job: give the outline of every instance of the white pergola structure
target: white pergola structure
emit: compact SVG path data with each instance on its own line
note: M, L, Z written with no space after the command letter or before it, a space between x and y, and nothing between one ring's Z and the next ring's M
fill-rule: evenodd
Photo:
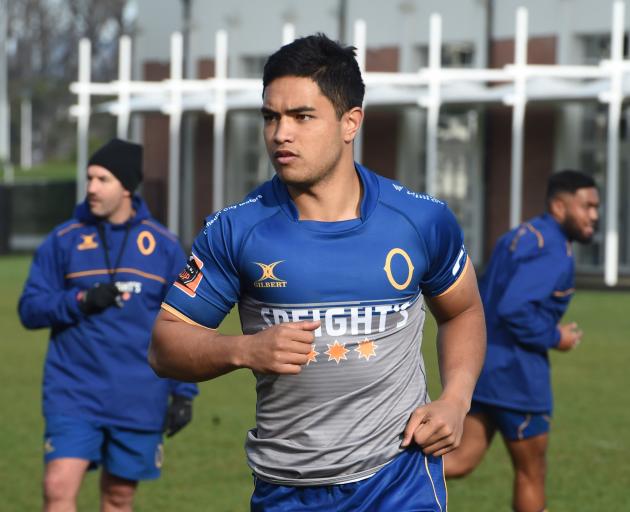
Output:
M630 76L630 61L623 58L625 1L618 0L613 4L610 58L592 66L534 65L527 64L528 12L523 6L516 11L514 62L499 69L441 68L441 17L437 13L430 17L429 65L414 73L382 72L365 72L366 23L358 19L354 26L354 43L366 86L365 106L417 106L426 109L426 192L435 196L437 183L438 121L441 106L447 104L482 104L501 103L512 107L511 187L510 192L510 226L514 227L522 221L523 151L525 109L528 102L589 100L608 104L608 114L606 190L605 283L610 286L617 285L619 261L618 211L619 207L619 135L622 104L625 97L630 97L630 84L624 84L624 77ZM226 31L218 31L215 38L215 77L207 79L182 79L182 34L176 33L171 36L170 78L162 81L135 81L131 79L131 40L125 35L120 40L119 79L108 83L95 83L90 81L90 41L80 41L79 80L69 87L78 97L78 104L71 108L71 114L78 118L77 199L84 198L90 113L105 111L117 117L117 136L127 137L131 112L161 112L169 116L168 228L177 233L179 229L179 180L181 119L184 111L200 111L213 115L213 208L218 209L224 206L225 146L226 113L231 110L258 110L261 104L262 84L261 79L241 79L227 77L228 40ZM288 23L283 29L283 42L294 40L294 27ZM109 102L91 106L93 96L108 97ZM360 160L361 136L355 143L355 153Z

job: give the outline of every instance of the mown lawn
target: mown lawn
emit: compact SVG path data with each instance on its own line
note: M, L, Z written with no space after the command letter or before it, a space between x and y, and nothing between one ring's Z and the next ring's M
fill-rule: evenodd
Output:
M549 509L554 512L577 511L630 510L630 411L626 394L628 365L630 361L630 294L609 292L579 292L566 318L578 322L586 333L583 343L574 353L552 354L556 403L549 460ZM252 482L243 451L245 432L254 422L254 380L249 372L239 371L214 381L201 384L201 394L195 404L193 424L166 443L166 457L161 480L140 485L136 502L137 511L247 511ZM29 256L0 257L0 409L0 482L1 510L21 512L39 509L43 424L40 412L40 391L42 367L47 341L47 331L26 331L20 326L16 313L16 303L30 263ZM449 482L449 509L456 512L510 511L511 469L502 443L497 439L480 468L465 480ZM433 342L434 328L430 321L425 334L424 351L434 397L439 390ZM97 475L88 474L80 496L80 510L98 510ZM226 332L239 330L234 314L221 326Z
M14 178L16 182L27 182L39 180L56 181L64 181L76 179L76 164L71 162L57 161L51 161L34 166L30 169L24 169L18 166L14 168Z

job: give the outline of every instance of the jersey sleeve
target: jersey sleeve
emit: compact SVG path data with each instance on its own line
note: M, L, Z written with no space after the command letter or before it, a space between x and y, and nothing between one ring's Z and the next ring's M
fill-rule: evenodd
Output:
M162 307L166 310L181 318L209 328L216 328L238 300L240 292L240 282L236 267L233 261L231 231L228 224L217 222L204 228L193 243L192 252L187 263L168 292Z
M558 318L549 306L547 302L553 293L561 265L559 260L550 250L544 250L520 259L519 263L513 270L512 276L497 306L497 313L519 342L532 348L545 351L557 345L560 340L560 333L557 327Z
M466 266L468 256L463 241L463 233L455 217L448 207L443 203L432 208L432 215L429 215L422 234L428 258L428 268L420 284L422 293L430 297L435 297L449 290L458 280L463 273Z
M164 276L166 281L164 288L163 296L165 296L172 285L176 280L179 274L185 266L187 262L186 254L184 252L179 242L174 242L170 256L170 260L168 270L167 269L168 274Z
M77 295L80 290L76 287L66 288L62 258L63 251L57 242L57 234L53 231L45 240L35 253L26 283L18 305L18 311L22 324L29 329L48 327L59 327L74 324L83 316L79 309Z

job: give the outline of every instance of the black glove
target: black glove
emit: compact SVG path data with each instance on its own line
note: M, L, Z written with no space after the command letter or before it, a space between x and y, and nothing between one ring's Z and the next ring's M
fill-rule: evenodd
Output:
M192 419L192 399L179 395L173 395L169 404L165 420L163 429L167 437L171 437L187 425Z
M96 283L95 285L82 293L79 298L79 309L85 314L92 314L97 313L113 305L118 305L118 300L120 293L118 289L114 283Z

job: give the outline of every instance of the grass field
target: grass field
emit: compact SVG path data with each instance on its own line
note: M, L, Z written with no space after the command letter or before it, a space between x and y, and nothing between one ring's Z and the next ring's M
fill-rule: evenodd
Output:
M579 292L566 318L578 321L586 334L578 350L569 354L552 354L556 403L549 458L549 508L552 512L577 511L630 511L630 408L625 389L628 384L627 369L630 362L630 295L621 293ZM245 432L254 422L254 379L248 371L238 371L214 381L201 384L201 394L195 402L193 423L166 443L166 457L161 480L140 485L136 501L137 511L247 511L252 482L243 451ZM40 507L40 484L42 473L42 421L40 411L40 391L42 368L47 342L47 330L24 331L16 317L16 303L31 260L27 256L0 257L0 397L0 510L18 512L36 510ZM511 473L509 460L498 438L480 468L466 480L449 482L449 509L456 512L510 511ZM426 327L424 351L434 397L439 391L433 344L434 326ZM97 475L89 473L80 494L80 510L98 510ZM221 327L227 332L238 330L236 318L231 315Z
M28 182L38 180L56 181L61 180L63 181L76 179L76 166L73 162L51 161L38 165L34 166L30 169L23 169L19 167L14 167L14 178L16 182Z

